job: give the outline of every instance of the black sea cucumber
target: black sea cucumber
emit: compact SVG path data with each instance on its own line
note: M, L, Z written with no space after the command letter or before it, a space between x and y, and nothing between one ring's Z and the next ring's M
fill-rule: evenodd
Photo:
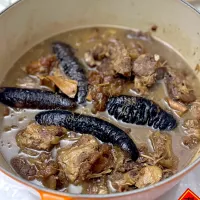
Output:
M77 81L78 83L78 90L77 97L78 103L82 103L85 102L87 94L88 88L88 82L84 71L84 67L83 65L74 54L73 48L68 44L67 44L60 42L54 42L52 45L53 52L55 53L65 74L71 78L72 79Z
M121 95L121 96L109 98L107 105L107 110L109 114L113 116L118 120L122 120L123 122L135 124L139 125L143 125L148 124L146 125L151 126L155 129L164 130L168 130L168 131L173 129L177 127L177 123L174 117L170 114L162 109L152 101L144 98L142 97L131 96Z
M0 90L0 102L10 107L17 108L41 109L65 109L72 108L76 106L76 103L71 100L73 99L71 99L65 95L61 94L57 94L53 92L37 89L27 89L11 87L1 87Z
M137 160L139 153L137 148L132 139L122 130L110 123L98 118L94 117L71 112L67 111L60 111L56 110L58 111L46 111L38 113L35 117L35 119L39 124L44 125L52 125L61 126L73 131L78 132L85 134L89 134L93 135L103 142L110 143L111 143L120 147L124 150L130 154L133 160Z

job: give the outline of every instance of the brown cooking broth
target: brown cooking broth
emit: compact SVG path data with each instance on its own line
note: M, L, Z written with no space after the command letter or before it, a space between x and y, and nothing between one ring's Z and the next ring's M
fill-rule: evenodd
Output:
M86 51L103 39L105 40L114 37L120 40L126 44L130 44L131 41L137 40L144 46L146 51L154 54L155 53L159 54L163 59L167 61L170 66L183 69L187 75L186 77L195 89L195 93L198 99L200 95L199 82L195 75L181 56L168 45L161 41L154 39L149 40L147 37L138 38L133 36L131 31L123 29L113 28L91 28L75 29L53 37L35 46L19 59L8 73L2 84L4 86L16 86L17 80L26 76L22 69L23 67L28 65L32 61L37 60L39 57L44 56L51 52L51 43L54 41L62 41L71 44L77 51L77 55L83 62L83 56ZM15 136L18 131L25 128L33 119L38 110L25 110L10 109L10 115L3 117L2 128L0 138L1 152L8 163L9 163L11 158L19 154L19 149L16 143ZM182 138L185 134L182 125L183 120L190 117L190 113L186 113L181 119L177 117L179 124L177 128L169 133L172 137L173 145L173 151L179 159L178 170L182 169L189 164L197 149L190 150L182 145ZM121 127L130 128L132 129L130 135L137 144L142 143L147 143L151 149L151 147L148 139L152 129L148 127L122 123L115 120L104 112L105 113L98 113L97 116L102 116L108 120L108 121ZM163 99L167 96L162 80L150 90L148 98L152 99L160 105L164 110L169 110L169 108ZM91 114L90 111L91 103L88 103L87 107L79 107L77 112ZM69 141L66 140L61 142L61 146L65 145L65 143ZM134 94L134 91L127 91L127 94ZM101 38L97 37L101 34ZM75 192L73 188L71 192ZM38 181L37 184L41 184Z

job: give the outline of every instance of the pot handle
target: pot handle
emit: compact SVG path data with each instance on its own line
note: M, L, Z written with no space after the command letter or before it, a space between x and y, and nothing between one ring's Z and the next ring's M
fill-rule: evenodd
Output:
M70 197L62 196L55 194L50 193L42 191L38 191L41 197L41 200L72 200L72 198Z

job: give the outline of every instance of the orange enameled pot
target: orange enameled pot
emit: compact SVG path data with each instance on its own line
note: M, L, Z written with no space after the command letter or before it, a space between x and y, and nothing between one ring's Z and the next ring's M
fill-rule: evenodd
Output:
M2 81L8 71L16 60L28 50L36 44L49 37L73 28L84 26L112 25L127 27L146 31L154 24L158 25L158 30L155 34L155 36L167 42L183 56L190 66L195 67L199 61L200 53L198 46L200 43L200 39L199 35L200 31L200 16L198 12L183 1L171 0L153 0L149 1L145 0L65 0L21 0L2 13L0 17L0 25L1 29L0 34L0 80ZM111 199L120 200L137 199L148 200L155 199L169 190L174 186L190 171L194 169L200 162L199 154L196 154L191 164L183 170L172 177L156 184L142 189L121 193L105 195L76 195L54 191L49 189L34 185L22 179L16 175L0 155L0 170L7 175L16 180L26 185L40 195L43 200L95 199ZM194 50L197 53L193 54Z

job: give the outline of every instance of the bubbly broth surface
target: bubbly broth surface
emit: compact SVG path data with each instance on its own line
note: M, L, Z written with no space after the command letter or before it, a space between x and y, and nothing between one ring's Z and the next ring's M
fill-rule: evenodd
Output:
M115 28L101 27L99 28L87 28L72 30L62 34L53 37L35 46L19 59L8 73L2 84L4 86L15 86L19 79L23 78L28 75L22 69L30 63L30 62L36 60L41 57L51 53L51 43L54 41L62 41L70 44L75 48L77 57L85 63L86 70L94 70L88 68L83 58L86 51L91 48L97 43L103 40L112 40L113 37L121 41L125 44L129 45L134 41L139 41L144 47L146 51L154 54L158 54L165 60L167 60L167 64L174 68L180 68L185 71L186 77L192 85L195 90L195 94L198 98L200 95L200 83L183 58L167 45L163 42L153 39L150 40L144 37L135 37L132 31ZM19 130L23 130L34 118L35 114L39 112L38 110L18 109L10 109L10 112L8 116L4 116L2 120L0 139L0 148L4 158L9 164L11 158L20 154L26 155L23 152L19 152L19 147L17 146L15 137ZM182 118L176 116L178 123L178 127L169 133L172 137L173 151L179 159L178 170L180 170L187 166L196 152L197 148L190 150L182 144L182 138L185 134L182 126L183 120L190 118L190 113L186 113ZM105 112L99 112L95 115L98 117L102 117L108 121L122 128L131 128L130 136L137 144L144 143L148 144L150 150L152 148L149 141L149 135L151 134L152 128L145 126L141 126L119 122ZM156 102L165 110L170 110L168 106L164 100L167 94L162 80L150 89L150 93L148 97ZM87 103L86 107L79 106L76 112L93 115L90 111L91 103ZM126 94L133 95L135 94L132 90L127 89ZM68 142L72 142L65 140L60 142L63 146ZM41 183L36 181L38 185ZM5 106L1 105L2 109ZM77 188L73 191L76 192Z

